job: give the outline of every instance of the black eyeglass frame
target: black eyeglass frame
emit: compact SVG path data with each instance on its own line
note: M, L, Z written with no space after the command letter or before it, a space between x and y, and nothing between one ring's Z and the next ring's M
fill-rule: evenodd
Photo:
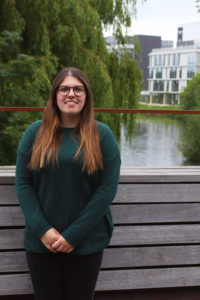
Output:
M60 88L64 87L69 88L69 89L68 93L63 96L68 96L69 92L70 94L71 89L72 89L75 96L80 97L86 92L85 86L80 86L76 85L78 86L72 86L62 85L57 87L57 91L62 94L60 90ZM77 95L75 89L76 88L81 88L79 87L83 88L82 94L81 95Z

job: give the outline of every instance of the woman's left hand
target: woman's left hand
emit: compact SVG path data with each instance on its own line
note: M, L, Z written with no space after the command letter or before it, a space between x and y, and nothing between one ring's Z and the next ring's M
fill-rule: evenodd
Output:
M69 253L73 251L74 249L74 247L67 242L62 235L60 235L57 241L52 244L51 247L57 252L62 252Z

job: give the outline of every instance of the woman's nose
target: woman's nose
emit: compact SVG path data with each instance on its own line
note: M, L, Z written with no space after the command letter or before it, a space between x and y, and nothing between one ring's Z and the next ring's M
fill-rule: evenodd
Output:
M73 88L71 87L69 92L68 95L69 96L75 96L75 94Z

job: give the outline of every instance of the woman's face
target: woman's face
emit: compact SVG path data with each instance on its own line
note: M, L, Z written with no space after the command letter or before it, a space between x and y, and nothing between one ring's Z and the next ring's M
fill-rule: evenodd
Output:
M83 84L80 80L75 77L71 76L66 76L62 82L60 84L57 90L56 99L57 105L61 113L61 117L65 117L69 116L71 118L75 117L76 119L81 112L85 104L86 100L86 92Z

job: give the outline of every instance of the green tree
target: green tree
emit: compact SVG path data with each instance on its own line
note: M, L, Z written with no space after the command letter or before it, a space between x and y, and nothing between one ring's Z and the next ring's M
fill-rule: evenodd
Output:
M200 0L195 0L196 4L197 9L198 7L198 12L200 12Z
M116 36L119 42L123 44L122 27L130 25L131 17L134 12L136 1L132 0L5 0L0 0L0 50L1 54L0 65L0 106L44 106L48 97L51 83L56 73L65 66L74 66L83 70L90 80L94 96L95 107L135 107L139 95L141 76L141 71L137 62L133 61L126 52L117 55L108 52L103 35L103 29L112 25ZM0 113L0 121L1 145L8 145L0 148L0 164L10 164L15 162L17 144L24 128L39 116L38 115L25 113ZM120 135L120 125L121 115L96 115L101 119L110 124L118 136ZM131 117L123 119L128 125L133 124Z
M189 163L194 164L200 164L200 117L197 115L189 115L183 118L184 122L183 128L181 131L181 141L180 148L183 154L186 158ZM200 73L197 73L188 83L186 88L184 90L180 95L181 105L182 109L189 110L200 110Z

